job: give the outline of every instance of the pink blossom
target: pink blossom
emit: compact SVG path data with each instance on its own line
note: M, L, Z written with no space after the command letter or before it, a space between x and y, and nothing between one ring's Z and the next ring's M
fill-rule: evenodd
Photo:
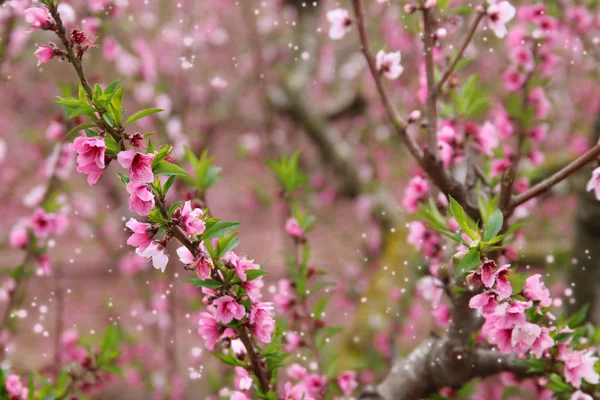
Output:
M245 394L245 393L238 391L236 391L232 393L230 397L230 400L250 400L252 399Z
M550 102L546 97L544 91L542 87L536 87L530 91L529 100L535 109L535 115L537 119L545 119L549 114L552 108L552 104Z
M327 383L327 377L323 375L313 374L309 374L303 379L301 383L305 388L306 391L311 395L317 398L321 398Z
M448 306L444 304L440 304L432 310L432 315L437 325L441 327L448 327L450 322L450 310Z
M156 232L152 225L146 223L142 223L133 218L129 218L131 219L126 223L126 227L130 229L134 233L128 238L127 243L128 245L136 247L142 252L151 244L153 237Z
M512 332L511 337L511 343L513 350L517 352L522 354L527 351L540 336L541 334L541 327L535 324L531 323L524 323L524 324L515 326Z
M134 275L146 269L146 264L145 260L134 253L129 253L119 258L119 268L121 272L125 275Z
M27 8L24 12L25 21L30 25L30 32L36 29L49 29L54 27L54 22L48 11L45 9L37 7Z
M22 393L25 388L23 386L20 380L19 376L13 374L6 377L5 380L5 388L9 395L17 398L21 398Z
M184 264L192 266L196 271L198 278L203 280L210 279L213 266L212 260L206 254L203 243L202 245L201 243L202 249L199 253L198 257L195 259L193 255L187 247L182 246L177 249L177 254L179 257L180 261Z
M496 325L500 328L510 328L524 324L526 322L526 318L525 311L532 306L531 302L516 301L512 301L508 303L503 303L496 307L496 315L498 315L498 319L496 321Z
M275 328L275 321L271 316L271 312L273 309L273 303L262 302L251 305L249 321L253 326L252 329L253 334L264 343L271 343L271 335Z
M205 222L201 218L204 212L200 208L196 208L192 209L191 203L190 199L184 203L181 212L181 221L184 229L189 235L194 237L201 234L205 231L206 227Z
M154 208L155 202L154 196L147 186L147 183L138 181L131 181L125 186L130 195L129 200L129 210L135 212L139 215L144 216L148 215L153 208Z
M351 396L352 392L358 387L358 383L356 377L356 371L347 371L340 374L337 378L337 382L344 396Z
M417 175L410 180L409 183L404 192L404 196L402 202L404 208L407 212L412 213L416 212L418 209L419 202L423 201L429 194L429 185L428 181L421 176Z
M522 68L526 71L530 71L534 68L535 64L533 54L529 48L521 46L513 47L510 53L510 57L512 62L517 66Z
M531 351L538 359L542 357L543 353L548 349L554 346L555 342L549 335L549 331L546 327L542 327L540 334L531 346Z
M207 312L202 312L200 315L198 333L205 341L205 346L209 351L213 351L214 347L220 336L219 327L217 321L213 315Z
M63 215L50 213L46 213L42 208L38 208L34 213L30 222L34 235L39 238L46 239L52 234L62 234L66 229L68 223L67 219Z
M419 295L424 299L432 303L433 307L437 307L443 295L444 290L443 287L443 283L438 279L434 277L430 276L426 276L419 279L416 285L416 290Z
M579 391L574 392L570 398L569 400L594 400L592 396L578 390Z
M510 265L502 265L496 272L496 289L499 295L503 298L508 298L512 293L512 287L510 283L507 278L508 272L509 274L509 269Z
M46 130L46 137L51 140L58 141L60 141L66 132L65 128L63 124L57 121L51 121Z
M381 73L388 79L393 80L398 78L402 74L403 70L401 63L401 54L399 51L387 53L381 49L376 55L376 66L377 70Z
M499 143L498 133L495 126L491 122L487 121L481 128L476 131L475 136L476 144L480 151L485 154L489 156L493 156L493 150L498 147Z
M516 13L516 9L507 1L500 1L502 2L490 4L487 10L487 14L489 18L488 23L489 26L498 38L502 38L507 34L507 30L505 25L514 17Z
M291 379L296 380L300 380L304 378L307 374L307 370L299 364L297 363L292 363L287 369L287 374Z
M575 388L579 388L582 380L594 385L600 383L600 375L595 370L595 364L598 360L598 357L593 357L593 350L583 351L578 351L567 349L561 353L559 357L564 363L564 374L566 382L572 384Z
M235 374L234 385L238 390L247 390L251 388L253 383L252 378L246 369L242 367L236 366L234 370L235 370Z
M286 332L285 334L286 344L285 349L287 352L291 352L298 349L301 345L302 344L302 340L299 334L294 332Z
M97 182L105 167L105 154L106 146L104 140L98 137L77 137L71 146L78 153L77 160L78 165L77 170L80 173L88 174L87 182L91 186Z
M39 66L46 63L54 57L55 53L55 48L51 46L39 46L34 53L38 60L37 66Z
M291 382L285 382L284 389L283 400L317 400L307 393L305 388L303 384L298 384L294 386Z
M216 313L215 317L217 321L226 324L230 323L234 318L240 320L244 317L246 312L244 307L236 302L231 296L225 295L213 301L213 304L216 308Z
M541 274L536 274L527 278L523 289L526 297L531 300L540 302L540 306L544 307L548 307L552 304L552 300L550 296L550 291L546 288L541 280Z
M352 24L352 20L350 19L348 11L344 9L339 8L332 10L327 12L327 18L331 25L329 31L329 37L334 40L339 40L343 38L350 30Z
M246 292L251 301L258 301L261 296L261 289L264 285L263 277L259 277L249 281L243 282L243 285L246 290Z
M516 69L511 67L503 74L503 78L506 89L510 92L515 92L519 90L523 85L525 81L525 75Z
M600 201L600 167L598 167L593 170L592 175L590 179L587 184L586 189L588 191L594 190L595 195L596 199Z
M28 244L29 240L27 228L28 228L28 223L24 218L14 225L10 232L9 239L9 243L11 247L16 248L24 248Z
M130 170L130 178L131 182L151 183L154 179L154 175L152 171L152 166L151 166L154 155L152 154L146 154L135 152L134 150L120 151L117 156L118 161L121 166Z
M153 263L154 268L159 270L164 273L166 266L168 263L169 258L165 251L164 247L157 243L153 242L145 248L145 250L136 249L136 253L141 256L147 258L151 258Z
M235 274L239 277L242 282L247 282L247 276L246 271L253 269L260 269L259 265L255 264L254 260L250 260L245 257L241 257L232 251L223 257L223 261L232 265L235 271Z
M473 309L481 309L483 314L490 314L494 312L497 304L496 297L493 293L489 292L479 294L472 297L469 302L469 307Z
M286 222L285 226L285 230L288 235L294 238L298 238L302 236L304 232L302 228L296 218L289 218Z

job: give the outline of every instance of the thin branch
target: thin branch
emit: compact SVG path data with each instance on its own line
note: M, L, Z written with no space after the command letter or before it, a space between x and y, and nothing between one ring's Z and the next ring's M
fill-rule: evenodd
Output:
M600 155L600 144L597 144L581 156L556 173L548 177L542 181L521 194L515 197L511 203L511 209L512 209L550 190L551 188L582 168L589 163L597 159Z
M454 71L457 65L462 58L465 51L469 44L472 40L477 29L479 24L484 17L484 13L479 13L472 25L460 48L458 53L453 61L444 73L436 86L434 93L438 94L440 93L445 83Z
M428 139L428 148L436 159L438 152L437 135L437 96L435 86L435 80L434 71L435 67L433 59L433 49L435 44L433 34L433 24L432 15L430 9L424 8L422 12L423 16L423 27L424 25L423 39L425 58L427 85L427 91L428 91L426 112Z

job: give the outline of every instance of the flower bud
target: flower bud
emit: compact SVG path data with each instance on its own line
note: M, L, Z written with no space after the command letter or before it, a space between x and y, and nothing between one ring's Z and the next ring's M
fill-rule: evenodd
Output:
M413 110L409 115L408 119L408 123L413 123L421 119L421 114L420 110Z
M411 4L406 4L404 7L404 12L407 14L413 14L415 11L416 13L417 8L415 5Z

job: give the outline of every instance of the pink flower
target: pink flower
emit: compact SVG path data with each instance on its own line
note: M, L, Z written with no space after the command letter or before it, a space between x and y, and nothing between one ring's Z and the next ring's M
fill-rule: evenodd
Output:
M475 136L476 144L480 151L485 154L489 156L493 156L493 150L498 147L499 143L498 133L495 126L491 122L487 121L481 128L476 131Z
M142 216L147 216L154 207L155 203L154 196L147 186L147 183L138 181L131 180L125 187L130 195L129 200L129 210L133 211Z
M179 247L177 250L177 254L180 260L183 264L189 265L195 268L198 278L203 280L211 278L211 274L213 266L212 260L206 254L203 243L201 244L202 250L199 254L197 259L195 259L192 253L184 246Z
M339 375L337 379L338 386L339 386L344 396L350 396L354 390L358 387L358 383L356 377L356 371L346 371Z
M105 154L106 146L104 140L98 137L77 137L71 147L78 153L77 160L77 172L81 173L88 174L87 182L91 186L97 182L105 167Z
M202 312L200 315L198 333L205 341L205 346L209 351L213 351L214 347L220 336L219 327L217 321L213 315L207 312Z
M550 102L546 97L544 91L542 87L535 87L531 92L529 96L529 100L535 108L535 115L537 119L545 119L549 114L552 108L552 104Z
M27 221L23 219L16 223L11 230L9 237L9 243L11 247L16 248L25 248L29 241L27 229L28 225Z
M564 363L564 374L566 382L572 384L575 388L579 388L582 380L584 380L593 385L600 383L600 375L595 370L595 364L598 360L598 357L593 357L593 350L585 351L577 351L568 349L561 353L559 357Z
M144 251L151 243L153 237L156 232L152 225L146 223L142 223L133 218L129 218L131 219L126 223L126 227L130 229L134 233L127 239L127 244L131 246L138 247L139 251Z
M510 56L512 63L526 71L530 71L534 68L535 64L533 54L529 48L521 46L513 47L510 53Z
M225 295L213 301L213 304L216 308L216 314L215 316L217 321L226 324L230 323L234 318L240 320L244 317L246 312L244 307L236 302L231 296Z
M490 292L486 292L472 297L469 302L469 307L473 309L480 309L484 315L493 313L495 311L497 303L496 298L494 294Z
M50 29L54 27L54 22L49 13L46 9L41 8L37 7L27 8L24 12L25 21L30 25L30 32L37 29Z
M525 81L525 75L520 72L515 68L511 67L503 74L503 78L506 89L510 92L515 92L519 90L523 85Z
M318 398L321 398L323 394L327 381L327 377L323 375L323 376L316 374L309 374L303 379L301 383L305 388L308 393Z
M243 281L243 285L246 290L247 294L251 301L258 301L261 296L261 289L264 285L264 281L263 281L262 277L257 277L259 278L244 282Z
M294 386L291 382L287 382L284 386L284 391L283 400L315 400L315 398L308 394L303 384L301 383Z
M46 130L45 134L48 139L56 141L60 141L66 132L64 124L61 123L57 121L51 121Z
M507 1L500 1L502 2L490 4L487 10L487 14L489 18L488 24L489 26L498 38L502 38L507 34L507 30L505 25L514 17L516 13L516 9Z
M307 370L299 364L298 363L294 363L288 367L287 370L287 374L291 379L296 380L300 380L304 378L307 374Z
M432 310L432 315L437 325L441 327L448 327L450 322L450 310L448 306L444 304L440 304Z
M68 223L67 219L63 215L47 213L41 208L37 208L33 215L30 224L36 237L44 239L49 237L52 234L60 234L64 232Z
M594 400L592 396L582 392L578 390L579 391L574 392L570 398L569 400Z
M244 257L239 257L235 252L231 251L223 257L223 261L232 265L235 271L235 274L239 277L242 282L247 282L247 276L246 271L253 269L260 269L259 265L255 264L254 260L250 260Z
M205 222L201 218L203 214L203 210L197 208L191 209L191 200L187 200L184 204L181 211L181 220L184 230L191 236L196 236L202 234L206 229Z
M587 184L586 189L588 191L594 190L595 195L596 199L600 201L600 167L598 167L593 170L592 175L590 179Z
M443 283L438 279L434 277L430 276L426 276L419 279L416 285L416 290L419 295L424 299L432 303L433 307L437 307L443 295L444 290L443 287Z
M400 51L387 53L381 49L376 56L376 66L377 70L381 73L388 79L393 80L398 78L402 74L403 70L401 63L401 55Z
M242 367L236 366L235 369L235 373L236 375L234 381L234 386L239 390L247 390L251 388L253 382L252 378L246 369Z
M496 289L501 298L508 298L512 293L512 287L510 283L507 278L508 272L509 274L509 269L510 265L502 265L496 272Z
M169 259L168 255L164 252L164 247L157 243L153 242L149 245L142 252L139 248L135 250L137 254L148 259L151 258L153 263L154 268L159 270L164 273L167 264Z
M125 275L131 276L136 274L146 269L147 264L144 259L140 257L134 253L129 253L119 258L119 268L121 272Z
M20 377L16 375L8 375L5 380L5 388L9 395L20 398L24 388L20 380Z
M542 326L540 335L536 339L531 346L531 351L538 359L542 357L543 353L548 349L554 346L555 344L554 340L550 337L548 329Z
M236 391L232 393L230 397L230 400L251 400L250 396L249 398L245 393L238 391ZM238 368L240 367L235 367Z
M419 206L419 202L423 201L429 194L429 185L428 181L421 176L417 175L410 180L409 183L404 192L404 196L402 202L404 208L408 213L413 213L417 211Z
M37 49L34 53L38 60L37 66L39 66L46 63L54 57L55 53L55 49L51 46L41 46L37 48Z
M305 233L296 218L289 218L286 222L285 226L285 230L288 235L294 238L299 238Z
M546 288L541 280L541 274L536 274L527 278L527 279L523 289L526 297L531 300L540 302L540 306L544 307L548 307L552 304L552 300L550 296L550 291Z
M339 40L343 38L350 30L350 26L352 25L352 20L350 19L348 11L340 8L336 8L338 9L331 10L327 12L327 18L331 25L329 32L329 37L333 40Z
M271 316L271 312L273 309L273 303L262 302L251 305L250 316L249 318L250 324L253 324L252 331L257 338L264 343L271 343L271 335L275 328L275 321Z
M154 180L154 176L151 165L154 155L152 154L148 154L138 153L133 150L128 150L126 151L122 151L118 153L117 158L120 165L125 168L130 169L130 178L131 182L138 182L149 183Z
M515 326L512 332L511 337L511 343L513 350L517 352L522 354L527 351L540 336L541 334L541 327L535 324L531 323L527 323Z

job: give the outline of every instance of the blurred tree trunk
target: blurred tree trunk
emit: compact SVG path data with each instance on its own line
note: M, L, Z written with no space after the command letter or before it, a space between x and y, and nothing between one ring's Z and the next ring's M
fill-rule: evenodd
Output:
M575 222L575 239L572 251L572 258L577 261L570 263L567 275L567 285L573 289L572 301L567 301L567 313L571 314L587 303L591 307L587 317L594 322L600 320L595 314L598 285L600 281L600 202L595 197L594 192L587 192L584 184L579 197L579 202ZM599 109L590 139L591 144L595 145L600 137L600 111ZM587 182L595 165L582 169L582 174L586 174L584 182Z

